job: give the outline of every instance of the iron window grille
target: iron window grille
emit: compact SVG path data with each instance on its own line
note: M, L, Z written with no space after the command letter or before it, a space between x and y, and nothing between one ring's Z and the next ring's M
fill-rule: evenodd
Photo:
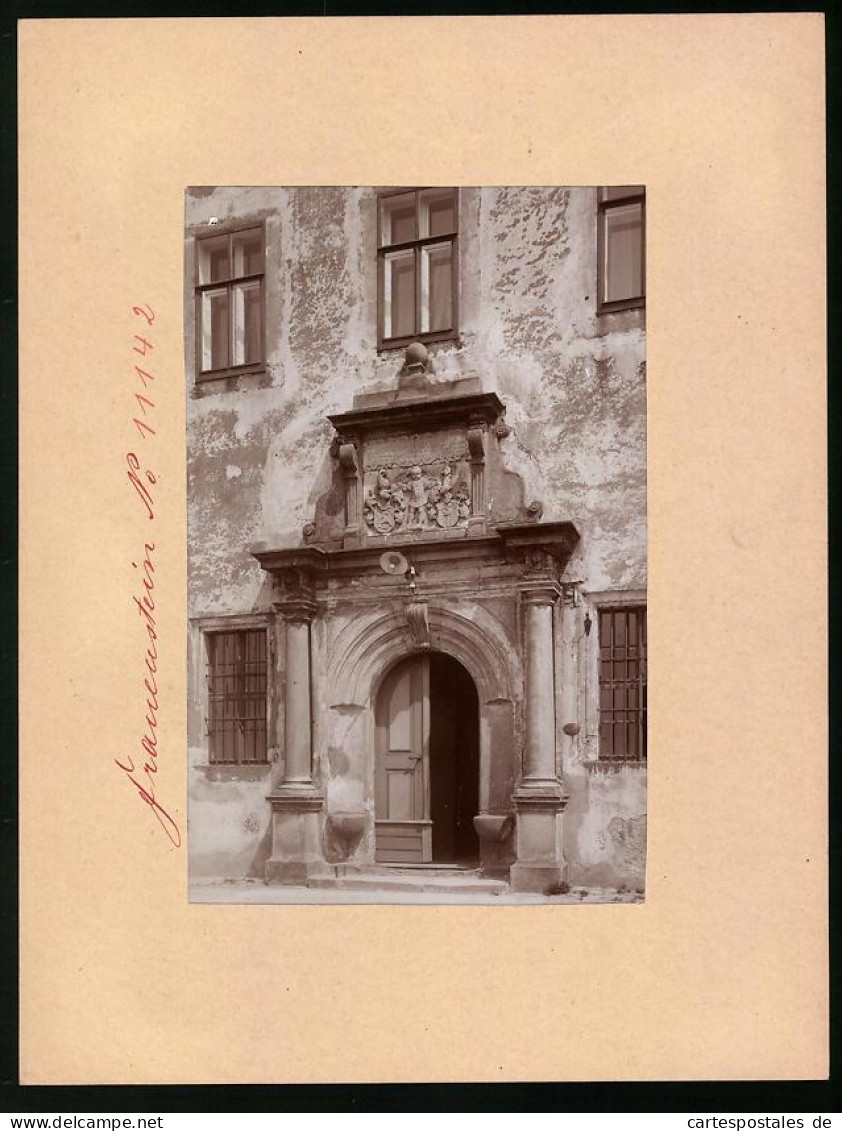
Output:
M209 745L209 760L211 764L250 764L267 762L267 682L268 674L266 629L214 632L206 633L208 700L207 726Z
M597 243L597 308L599 313L644 307L645 303L645 188L641 185L598 188Z
M378 310L378 350L402 347L414 341L429 342L453 339L458 336L458 224L459 194L455 188L423 188L398 190L380 194L377 200Z
M264 363L265 292L264 228L260 224L213 232L196 238L195 275L196 366L198 381L262 369Z
M644 607L621 607L599 609L599 685L600 709L599 762L622 763L646 761L647 752L647 732L646 611Z

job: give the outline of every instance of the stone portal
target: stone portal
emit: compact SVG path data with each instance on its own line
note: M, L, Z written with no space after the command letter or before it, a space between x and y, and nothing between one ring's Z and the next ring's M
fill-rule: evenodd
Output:
M470 378L447 385L415 381L407 389L357 396L350 412L332 416L334 479L328 495L342 499L341 508L319 504L299 546L258 545L251 550L275 581L279 635L285 639L285 713L282 771L268 799L273 809L273 850L266 874L271 881L297 883L342 869L477 858L484 873L507 877L517 890L556 891L565 879L561 829L566 797L558 761L556 682L565 696L564 648L556 655L556 621L564 571L579 534L570 522L540 522L541 502L526 499L522 481L506 469L502 447L508 434L502 401ZM442 707L438 722L430 706L437 696Z

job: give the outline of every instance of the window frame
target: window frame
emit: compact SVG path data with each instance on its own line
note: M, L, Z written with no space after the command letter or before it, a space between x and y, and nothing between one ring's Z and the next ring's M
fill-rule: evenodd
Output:
M605 193L615 186L605 186L597 188L597 314L603 314L626 310L645 308L646 302L646 191L645 186L618 186L638 190L624 195L607 199ZM625 299L609 301L603 301L605 281L604 259L606 248L605 230L607 221L607 213L619 207L624 207L636 203L641 204L641 271L642 291L641 295Z
M406 186L376 191L377 290L377 351L382 352L404 348L413 342L428 343L459 340L459 246L460 192L457 186ZM385 324L385 261L387 253L411 249L414 251L415 311L415 327L421 327L421 250L424 246L439 244L448 241L452 248L451 277L451 293L452 327L444 330L423 332L419 330L413 334L387 338L384 334ZM384 245L382 239L382 202L388 198L413 193L415 197L415 221L417 234L420 202L420 194L430 189L441 189L452 188L454 203L455 229L454 233L413 239Z
M252 221L238 218L234 221L225 222L193 233L194 253L193 276L195 339L195 371L197 384L243 374L264 372L266 367L266 224L263 218ZM260 285L260 360L211 370L202 370L202 298L205 291L226 289L228 296L229 321L228 346L230 355L233 332L233 289L236 284L259 279ZM203 241L225 236L228 240L230 263L232 252L232 238L238 234L251 231L260 231L262 268L259 273L239 276L232 275L224 281L200 283L200 246Z
M646 589L593 591L586 594L589 611L589 616L593 617L590 639L594 641L591 653L591 673L594 679L593 703L596 710L596 761L588 763L592 768L602 770L621 769L625 767L647 768L648 762L648 654L648 606ZM601 678L601 652L600 619L603 613L629 612L635 611L643 615L645 647L639 684L641 688L641 752L635 757L617 757L603 749L601 738L602 729Z
M204 619L198 624L201 641L201 660L204 683L203 710L203 732L208 766L215 768L234 768L267 767L274 761L274 745L271 740L273 721L273 681L275 645L272 621L269 616L251 617L236 616ZM262 632L265 640L265 696L264 707L265 729L265 745L262 759L237 760L214 758L211 725L211 662L210 639L227 634L244 634L250 632Z

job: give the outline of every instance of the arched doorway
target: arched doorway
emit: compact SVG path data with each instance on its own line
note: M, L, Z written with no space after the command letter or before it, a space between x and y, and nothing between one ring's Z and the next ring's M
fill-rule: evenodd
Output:
M460 663L445 653L431 652L408 657L394 666L387 674L378 693L375 708L375 848L378 863L432 864L474 864L478 857L478 843L472 820L479 811L479 709L477 691L471 676Z

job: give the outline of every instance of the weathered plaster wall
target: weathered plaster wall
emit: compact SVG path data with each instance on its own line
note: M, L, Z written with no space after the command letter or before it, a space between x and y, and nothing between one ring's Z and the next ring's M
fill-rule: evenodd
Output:
M404 354L376 351L375 193L373 189L315 188L190 189L186 204L185 289L188 420L188 529L189 606L191 618L269 610L271 586L247 547L259 540L295 546L317 503L341 510L341 495L331 492L335 465L328 453L332 430L325 416L349 409L355 392L394 386ZM595 189L489 188L460 191L460 342L430 347L437 378L476 375L505 401L511 433L499 447L507 467L524 477L527 498L544 501L543 519L574 521L582 537L566 574L594 591L646 587L645 339L643 311L596 315ZM266 372L195 385L193 322L193 235L207 232L210 217L266 223ZM563 747L573 783L568 829L572 880L607 876L629 853L609 846L630 840L612 820L637 820L645 808L644 796L627 785L628 770L599 783L579 765L588 745L583 737ZM265 809L255 783L208 781L193 773L190 798L191 860L198 869L220 868L222 835L235 872L262 837ZM206 759L200 712L195 703L190 713L191 756L198 765ZM283 698L282 645L279 641L274 695ZM258 832L243 833L250 812L260 812ZM202 678L193 680L194 698L204 694ZM194 626L191 643L201 652L199 631ZM576 673L581 684L587 663L582 661ZM342 752L331 752L337 768Z
M566 774L565 785L570 797L565 816L565 854L571 875L576 883L597 887L621 887L631 891L644 891L646 847L646 769L630 765L610 770L587 769Z

